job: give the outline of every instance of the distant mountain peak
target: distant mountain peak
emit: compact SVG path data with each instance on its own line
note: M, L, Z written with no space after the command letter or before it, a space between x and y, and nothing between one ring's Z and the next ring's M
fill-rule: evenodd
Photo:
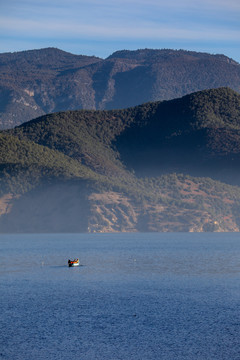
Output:
M0 54L0 64L1 68L0 81L0 129L13 127L43 114L67 110L86 109L121 109L152 101L171 100L198 91L211 88L228 87L240 92L240 67L238 63L224 55L212 55L205 53L184 50L164 49L155 49L123 50L115 52L105 60L92 56L76 55L51 47L47 48L13 53Z
M118 58L125 59L144 60L150 58L150 57L154 59L158 58L159 60L163 59L183 57L185 56L202 59L207 58L211 58L211 57L219 59L227 62L233 64L238 64L237 62L230 58L222 54L213 54L202 52L191 51L180 49L177 50L173 49L154 49L144 48L146 49L128 50L123 50L117 51L108 57L108 59L114 59Z
M46 48L35 49L20 51L14 52L0 53L0 60L1 62L1 58L7 57L16 58L31 58L29 59L33 60L36 58L41 59L39 58L44 57L48 56L51 57L55 56L66 57L75 58L73 57L79 58L83 57L88 58L92 58L101 59L95 56L81 55L73 54L69 52L53 47L48 47Z

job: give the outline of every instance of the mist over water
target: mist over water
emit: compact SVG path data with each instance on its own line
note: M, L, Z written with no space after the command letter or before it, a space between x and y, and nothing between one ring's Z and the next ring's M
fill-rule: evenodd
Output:
M239 234L153 234L118 234L10 235L0 235L0 251L1 330L0 359L58 359L75 356L79 359L137 359L141 360L162 359L166 360L177 359L227 359L236 360L240 358L240 345L239 341L240 329L240 241ZM82 266L75 268L67 268L67 259L79 257Z

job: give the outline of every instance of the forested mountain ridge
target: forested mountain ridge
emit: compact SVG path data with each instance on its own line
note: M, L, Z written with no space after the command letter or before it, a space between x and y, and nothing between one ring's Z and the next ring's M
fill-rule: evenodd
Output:
M122 159L129 167L134 169L140 176L155 176L170 172L185 173L197 176L206 176L234 184L239 184L240 178L236 170L240 164L239 150L240 138L240 95L228 88L221 88L207 90L187 95L179 99L154 103L157 107L152 112L152 116L146 122L136 117L134 123L130 124L121 136L116 139L116 144L121 154Z
M180 50L156 50L146 49L134 51L117 51L106 59L101 59L89 56L73 55L53 48L20 52L0 54L0 128L4 129L13 127L43 114L60 111L83 109L120 109L141 104L145 102L173 99L200 90L222 87L229 87L240 92L240 65L233 60L223 55L216 55Z
M173 100L148 103L127 109L103 111L83 110L62 112L46 115L25 123L17 128L0 132L0 181L1 185L0 212L0 232L44 232L48 231L73 232L150 231L239 231L240 227L240 95L229 88L220 88L198 92Z

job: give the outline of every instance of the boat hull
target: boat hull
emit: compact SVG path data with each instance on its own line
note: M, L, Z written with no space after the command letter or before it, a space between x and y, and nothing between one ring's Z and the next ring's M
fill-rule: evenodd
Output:
M79 266L79 263L69 263L69 265L68 263L69 267L75 267Z

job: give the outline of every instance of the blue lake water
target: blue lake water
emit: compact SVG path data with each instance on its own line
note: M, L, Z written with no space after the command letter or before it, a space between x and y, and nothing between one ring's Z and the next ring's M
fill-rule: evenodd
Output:
M0 290L1 298L0 329L0 358L10 360L64 359L74 357L80 360L131 360L178 360L200 359L205 360L240 360L240 234L159 234L102 234L0 235ZM80 257L82 266L75 268L67 268L67 259Z

